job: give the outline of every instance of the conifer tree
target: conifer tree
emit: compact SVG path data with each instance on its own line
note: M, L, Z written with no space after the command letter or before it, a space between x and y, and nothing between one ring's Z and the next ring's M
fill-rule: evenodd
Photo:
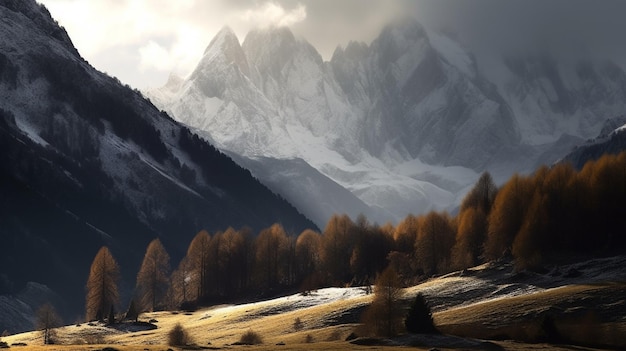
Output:
M279 224L273 224L272 226L261 231L256 241L256 258L258 278L260 286L266 289L272 289L276 288L286 276L285 266L282 264L287 252L288 244L288 239L283 227Z
M210 259L209 254L211 237L206 230L201 230L194 238L190 244L188 249L187 256L188 261L191 271L191 279L190 284L194 291L196 301L197 300L207 299L209 293L210 277L209 273L210 265Z
M321 239L320 252L324 272L329 276L327 278L331 284L342 283L350 280L350 261L352 254L354 243L354 224L350 218L346 215L333 215L328 222Z
M297 275L301 281L309 277L317 271L320 267L319 246L320 248L321 238L320 234L312 230L307 229L299 235L296 241L296 267Z
M119 297L118 289L119 271L119 267L117 263L107 247L102 247L96 255L92 263L86 287L87 288L86 303L86 316L87 320L95 320L93 319L103 320L105 315L112 307L118 303Z
M437 329L435 328L432 316L432 313L422 293L418 293L412 303L405 319L405 327L407 332L427 334L437 333Z
M453 225L452 220L447 213L441 214L433 211L426 215L420 228L416 244L416 256L422 267L425 274L430 275L449 269L450 263L451 251L455 241L455 235L456 231Z
M365 327L369 333L379 336L391 337L397 335L400 331L402 324L402 310L399 301L403 291L401 285L400 279L395 271L392 267L388 267L380 275L376 281L374 292L374 298L371 304L365 312L363 317Z
M481 208L469 207L458 215L459 221L456 238L456 242L453 248L453 265L455 269L462 269L476 265L479 261L479 257L481 256L488 226L487 218Z
M170 282L169 277L170 271L169 256L159 239L154 239L148 246L140 269L137 276L136 285L136 291L138 298L140 311L154 311L165 306L165 300L168 287Z
M537 181L515 174L501 189L497 195L492 209L488 219L488 227L487 238L485 244L485 254L488 259L497 259L506 251L511 249L515 237L523 224L527 209L532 199L533 193L533 186Z
M489 172L484 172L474 186L465 197L462 202L460 212L462 212L469 208L474 208L482 210L482 212L488 215L490 211L497 194L498 190Z

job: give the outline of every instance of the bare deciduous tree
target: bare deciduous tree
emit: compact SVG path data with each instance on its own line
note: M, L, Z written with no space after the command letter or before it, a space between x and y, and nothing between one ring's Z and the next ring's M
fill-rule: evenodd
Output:
M62 325L62 321L60 317L53 306L49 304L44 304L38 309L37 314L36 326L38 330L42 331L44 344L54 344L54 335L55 337L54 329Z

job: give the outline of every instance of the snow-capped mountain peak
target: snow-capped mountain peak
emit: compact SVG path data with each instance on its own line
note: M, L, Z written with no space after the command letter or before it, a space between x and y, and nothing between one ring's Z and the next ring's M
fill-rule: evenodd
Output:
M230 27L226 26L219 31L210 43L205 50L202 60L202 62L206 62L206 64L213 64L217 58L222 59L224 64L232 64L242 71L245 75L249 74L249 69L245 54L244 54L239 41L233 30Z
M272 27L250 31L241 45L249 70L232 70L244 60L202 60L196 70L203 70L202 78L193 77L185 82L175 99L161 105L180 120L202 130L224 150L240 157L241 163L253 164L259 177L268 177L260 158L281 160L265 163L285 167L284 177L297 173L312 174L303 164L310 165L333 182L345 188L371 208L375 221L396 220L408 214L436 208L453 208L481 172L491 170L497 180L503 181L513 173L531 170L539 160L557 160L551 146L566 148L590 130L599 129L603 120L626 108L626 80L622 71L597 62L575 65L572 72L558 61L551 62L535 58L511 60L504 55L490 58L496 68L487 72L470 48L451 35L431 31L412 18L405 18L387 25L370 44L355 42L336 49L330 61L324 62L316 49L305 40L297 37L287 27ZM264 179L277 192L296 203L302 194L281 187L281 170L272 168L271 179ZM351 212L359 201L334 201L328 212ZM315 198L331 186L302 184L301 192L316 191ZM210 45L213 57L232 57L215 45ZM329 190L323 196L333 197L336 192ZM221 33L213 42L223 42ZM561 138L564 133L573 137Z

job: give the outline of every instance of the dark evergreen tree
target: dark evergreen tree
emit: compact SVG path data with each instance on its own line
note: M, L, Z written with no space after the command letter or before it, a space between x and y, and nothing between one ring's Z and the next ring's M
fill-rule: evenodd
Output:
M431 311L424 297L421 293L418 293L415 298L408 312L404 322L407 332L412 333L429 334L438 333L438 332L434 325Z

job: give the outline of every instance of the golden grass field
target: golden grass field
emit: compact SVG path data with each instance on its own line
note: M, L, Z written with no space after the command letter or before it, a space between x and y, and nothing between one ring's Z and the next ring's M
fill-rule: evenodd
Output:
M189 334L198 349L262 350L429 350L435 347L442 350L462 350L468 347L458 347L453 343L414 347L402 346L369 346L355 345L344 340L358 327L358 313L372 300L372 295L360 295L291 311L288 302L273 300L252 304L232 306L217 306L192 312L160 312L141 314L140 321L156 320L157 329L132 331L109 328L102 324L86 324L65 326L57 330L58 345L42 345L41 332L30 332L1 338L9 345L23 343L27 346L11 346L10 350L43 350L47 351L102 350L109 347L122 351L182 350L167 345L167 333L179 322ZM516 296L506 296L467 303L462 302L434 313L435 323L443 333L468 338L491 340L489 350L587 350L591 348L570 345L566 343L555 345L541 342L541 323L546 314L551 316L558 331L567 341L582 345L614 345L609 348L626 348L626 283L604 283L600 284L575 284L543 289ZM418 292L462 282L462 278L450 276L431 280L425 283L405 290L406 302ZM233 345L249 329L263 336L263 345ZM301 320L301 329L293 328L296 317ZM510 339L537 341L533 343L514 342Z

